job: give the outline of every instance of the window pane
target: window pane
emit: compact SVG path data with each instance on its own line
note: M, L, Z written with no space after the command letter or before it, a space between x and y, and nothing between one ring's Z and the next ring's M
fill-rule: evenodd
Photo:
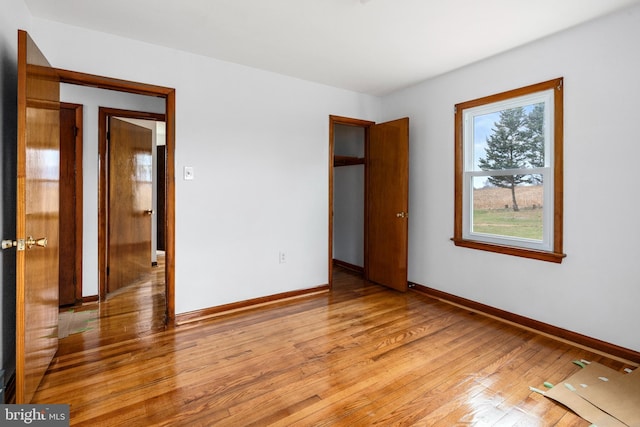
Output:
M544 155L545 144L544 135L544 103L535 103L484 114L473 115L473 171L482 171L543 167L545 162Z
M490 179L495 177L473 177L473 203L471 232L499 236L511 237L543 241L543 189L541 175L528 175L527 178L532 184L517 184L512 187L506 186L502 187L491 185Z

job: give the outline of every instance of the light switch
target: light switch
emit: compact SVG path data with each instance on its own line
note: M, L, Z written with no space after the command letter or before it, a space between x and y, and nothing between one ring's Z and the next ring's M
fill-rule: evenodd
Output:
M194 178L194 168L190 166L185 166L184 169L184 180L193 180Z

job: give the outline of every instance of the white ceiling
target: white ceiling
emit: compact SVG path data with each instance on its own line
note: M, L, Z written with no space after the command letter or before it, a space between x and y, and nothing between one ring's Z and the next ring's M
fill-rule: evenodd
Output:
M636 3L640 0L179 0L25 0L33 16L161 45L363 93L382 95L532 41Z

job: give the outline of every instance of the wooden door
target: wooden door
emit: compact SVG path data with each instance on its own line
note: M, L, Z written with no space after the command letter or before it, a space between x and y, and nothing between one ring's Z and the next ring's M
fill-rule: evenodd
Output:
M151 262L151 242L152 190L152 130L110 116L109 123L109 147L108 166L109 174L108 215L107 292L112 292L146 278L150 274Z
M164 224L166 223L166 191L165 187L166 177L166 145L158 145L156 153L157 165L157 174L156 178L157 186L157 204L156 202L157 214L156 218L157 226L157 230L156 247L158 250L165 251L165 228Z
M404 118L371 126L366 160L367 174L367 261L366 266L367 278L372 281L402 291L407 291L408 223L409 118Z
M26 32L18 31L18 130L17 163L16 230L17 235L16 272L16 404L29 403L57 350L58 338L58 257L59 185L59 80L56 73Z
M60 114L60 216L59 233L60 237L59 268L59 306L75 304L81 301L82 295L82 169L82 105L77 104L61 103Z

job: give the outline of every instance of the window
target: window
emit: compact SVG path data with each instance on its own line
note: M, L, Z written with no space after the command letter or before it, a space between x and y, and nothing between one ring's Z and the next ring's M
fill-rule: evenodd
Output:
M563 201L563 78L553 80L455 105L455 221L453 242L457 245L472 248L560 263L565 255L562 251Z

